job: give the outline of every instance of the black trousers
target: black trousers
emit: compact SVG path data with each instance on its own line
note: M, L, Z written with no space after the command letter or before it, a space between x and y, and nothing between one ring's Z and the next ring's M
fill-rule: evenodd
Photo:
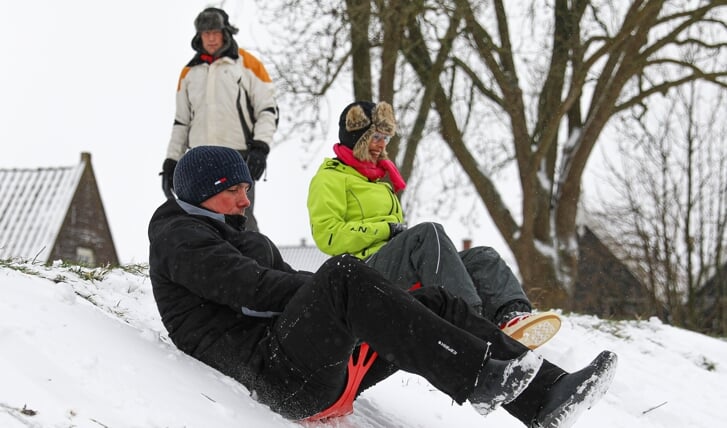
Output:
M366 342L380 355L362 382L362 390L375 384L398 370L403 370L423 376L434 386L460 404L464 402L473 390L478 375L488 355L498 359L511 359L527 351L525 346L503 334L495 325L476 314L464 300L455 297L441 288L424 288L408 293L391 284L376 271L354 257L345 255L332 258L323 265L313 277L313 281L298 292L272 327L265 349L261 350L263 367L253 386L256 398L287 418L301 419L315 414L331 405L342 393L347 381L347 363L351 354L361 342ZM531 419L540 404L542 392L565 372L547 362L521 399L517 399L507 407L512 414L524 421Z

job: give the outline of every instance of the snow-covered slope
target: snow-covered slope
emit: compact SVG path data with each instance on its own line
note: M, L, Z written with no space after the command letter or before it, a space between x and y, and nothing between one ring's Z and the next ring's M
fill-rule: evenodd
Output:
M32 264L0 261L0 427L294 427L300 424L286 420L253 400L242 385L178 351L170 342L158 316L144 265L110 270L62 266L46 267ZM567 370L575 370L586 364L602 349L614 350L619 356L619 369L611 389L602 401L582 417L576 427L708 427L724 425L724 387L727 383L727 342L665 325L658 321L611 322L589 316L564 314L564 327L556 337L538 351ZM368 427L519 427L523 425L501 409L484 419L469 406L458 406L419 376L399 373L366 392L355 403L355 414L323 424L307 424L313 427L363 428Z

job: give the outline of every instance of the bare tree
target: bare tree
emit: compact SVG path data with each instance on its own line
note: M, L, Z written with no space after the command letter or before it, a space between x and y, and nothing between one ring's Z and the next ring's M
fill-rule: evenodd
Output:
M611 236L612 245L639 275L650 290L654 301L665 302L674 324L692 329L724 334L705 325L702 310L713 296L700 294L699 290L714 277L725 262L725 246L727 242L727 148L723 137L727 131L727 98L724 93L715 93L702 85L691 83L673 91L672 103L660 103L664 108L654 107L640 115L622 117L618 125L619 155L610 161L607 175L619 195L602 200L600 215L603 230ZM716 300L719 305L722 297L718 288ZM723 320L717 320L717 325L725 325Z
M343 74L352 80L355 97L371 96L394 101L399 117L402 137L390 146L406 178L417 177L417 163L434 152L441 162L454 159L516 258L524 284L541 307L567 307L577 273L576 215L581 193L581 179L597 141L612 118L642 107L646 101L692 81L710 82L719 90L727 89L727 28L724 11L727 0L646 0L620 1L552 0L546 3L521 1L415 0L407 3L391 0L349 0L345 3L289 0L272 7L271 17L295 16L295 20L287 20L279 49L269 53L284 81L294 90L289 95L319 97ZM504 202L512 186L502 186L497 177L504 167L513 167L520 195L517 208ZM464 179L454 174L441 184L446 191ZM405 202L416 201L410 190ZM688 61L685 52L695 54Z

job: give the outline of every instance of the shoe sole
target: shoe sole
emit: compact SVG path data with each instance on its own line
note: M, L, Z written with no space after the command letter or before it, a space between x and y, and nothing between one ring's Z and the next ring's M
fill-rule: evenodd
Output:
M552 312L534 314L522 321L510 327L507 327L502 330L505 334L518 341L532 350L539 347L551 339L559 330L561 326L561 321L559 316Z
M589 409L605 395L609 388L615 375L617 364L617 358L616 354L610 353L605 354L601 353L590 365L598 367L591 376L580 385L573 394L558 407L540 421L532 425L532 428L568 428L573 426L583 412Z

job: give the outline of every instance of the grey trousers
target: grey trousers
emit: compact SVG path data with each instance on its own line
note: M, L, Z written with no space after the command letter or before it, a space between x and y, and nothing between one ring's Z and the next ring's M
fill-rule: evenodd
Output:
M440 224L431 222L425 222L408 229L393 238L377 252L366 260L366 264L376 269L392 282L406 289L418 282L424 287L442 287L451 293L463 299L476 308L480 310L484 318L493 321L498 309L510 302L518 300L530 303L520 283L506 263L493 248L480 246L459 252Z

